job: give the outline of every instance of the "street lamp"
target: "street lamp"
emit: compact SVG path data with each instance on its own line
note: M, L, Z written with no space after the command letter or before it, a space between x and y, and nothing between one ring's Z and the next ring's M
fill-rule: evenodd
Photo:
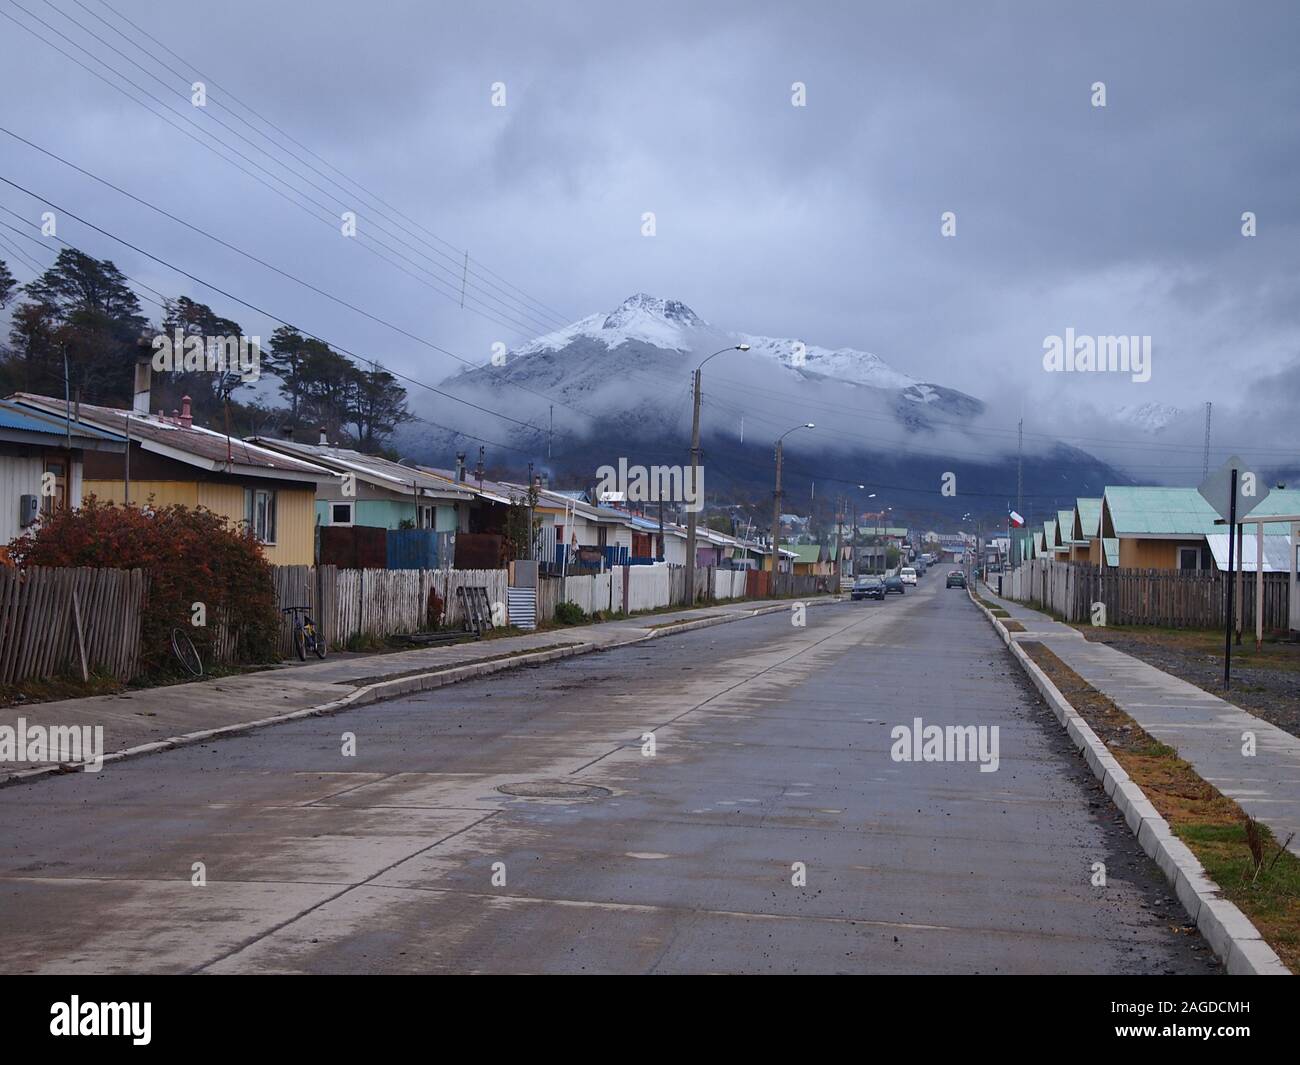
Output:
M852 552L853 556L852 575L855 579L858 574L860 562L858 554L859 520L865 500L876 498L876 493L870 493L863 498L861 498L856 506L852 521ZM861 491L866 489L866 484L858 484L857 488Z
M748 342L720 349L707 357L695 368L693 380L693 420L691 454L691 492L696 494L699 505L703 506L703 498L699 488L700 417L701 405L701 372L703 365L716 356L732 350L743 351L751 350ZM692 606L695 596L697 510L689 510L687 519L686 604Z
M783 456L783 441L785 436L800 429L815 429L815 423L807 422L793 427L787 430L778 437L775 443L775 452L776 470L774 500L772 532L772 571L774 575L773 581L778 570L781 499L782 494L781 479Z

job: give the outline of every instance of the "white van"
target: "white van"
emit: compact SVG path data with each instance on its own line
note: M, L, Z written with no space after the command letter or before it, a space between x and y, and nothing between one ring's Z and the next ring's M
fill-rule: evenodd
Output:
M903 583L914 585L917 583L917 574L915 568L911 567L903 567L900 571L900 577Z

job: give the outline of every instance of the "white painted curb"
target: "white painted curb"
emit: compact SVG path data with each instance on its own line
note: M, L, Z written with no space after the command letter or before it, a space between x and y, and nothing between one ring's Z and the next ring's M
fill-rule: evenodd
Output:
M216 728L196 731L105 754L101 761L106 764L220 738L238 735L252 730L311 717L329 715L354 707L366 705L531 664L541 664L570 656L625 647L647 640L791 609L786 603L767 606L668 625L629 640L606 644L583 642L570 646L400 677L367 685L329 702L281 714ZM83 770L86 762L70 762L35 767L14 772L0 779L0 788L44 778ZM803 601L807 605L822 605L840 601L837 597Z
M973 589L967 589L972 602L981 610L1038 689L1126 821L1145 853L1157 863L1193 922L1231 975L1292 975L1242 911L1219 894L1219 890L1189 848L1173 834L1171 828L1082 717L994 615L974 598Z

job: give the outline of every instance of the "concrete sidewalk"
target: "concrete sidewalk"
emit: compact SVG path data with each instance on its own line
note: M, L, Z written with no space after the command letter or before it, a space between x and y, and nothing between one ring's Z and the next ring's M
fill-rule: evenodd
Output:
M13 726L22 718L28 726L103 726L103 754L146 753L144 747L160 750L238 730L390 698L502 670L531 665L790 608L795 599L709 604L695 609L639 616L626 620L401 652L284 663L261 672L101 696L0 707L0 726ZM31 760L21 763L0 763L0 786L47 773L55 764ZM809 605L839 601L832 596L802 601Z
M1200 688L1107 645L1089 641L1074 628L1013 601L1002 599L982 581L979 589L984 600L999 605L1026 628L1023 633L1009 633L1013 641L1040 641L1097 690L1101 691L1156 739L1174 748L1206 780L1271 829L1280 844L1296 832L1289 849L1300 857L1300 739ZM1242 751L1245 732L1252 732L1256 739L1256 755L1244 756Z

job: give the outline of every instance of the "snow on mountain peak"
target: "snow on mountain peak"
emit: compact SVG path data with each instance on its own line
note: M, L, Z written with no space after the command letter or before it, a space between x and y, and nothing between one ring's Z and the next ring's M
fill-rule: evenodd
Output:
M515 350L516 357L561 351L579 339L600 342L608 352L633 341L665 351L706 354L728 342L749 344L753 355L773 360L795 374L809 373L883 389L908 389L920 384L916 379L895 369L875 354L851 348L829 349L793 339L761 336L716 330L681 301L653 296L642 292L631 295L610 313L595 313L561 329L537 338ZM907 397L917 402L930 402L931 397L920 394Z
M640 342L662 349L683 352L692 350L693 346L689 333L694 329L708 327L706 323L681 301L661 298L638 292L629 297L610 313L592 314L558 331L539 337L516 350L516 354L525 355L545 351L558 351L581 337L602 342L610 351L628 342Z
M830 349L790 339L742 335L738 334L739 339L749 344L754 352L774 359L786 366L878 388L902 389L917 384L916 379L896 370L875 354L851 348Z
M1118 419L1151 434L1158 433L1182 413L1181 409L1175 406L1152 402L1148 402L1139 405L1119 407L1115 412Z
M657 319L684 326L694 327L707 325L687 306L678 300L667 300L641 293L626 298L616 310L606 317L603 329L621 329L638 320Z

